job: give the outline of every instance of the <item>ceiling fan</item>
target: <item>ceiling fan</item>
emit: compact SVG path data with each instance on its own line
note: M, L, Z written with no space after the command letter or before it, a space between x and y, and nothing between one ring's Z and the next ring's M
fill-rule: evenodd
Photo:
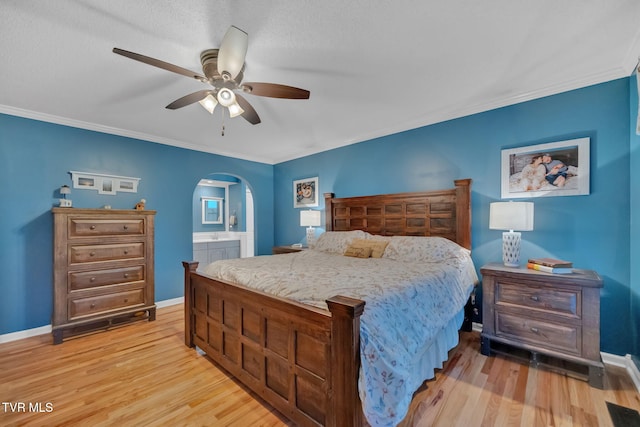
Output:
M232 25L225 34L219 49L208 49L202 52L200 57L204 75L192 71L160 60L118 48L113 48L114 53L209 84L211 88L197 91L182 97L169 104L165 108L174 110L198 102L208 111L212 114L217 104L227 108L231 118L240 115L250 123L255 125L261 121L256 111L239 92L253 95L276 98L293 99L309 99L310 91L295 87L278 84L253 82L243 83L242 80L245 67L245 58L248 46L248 33Z

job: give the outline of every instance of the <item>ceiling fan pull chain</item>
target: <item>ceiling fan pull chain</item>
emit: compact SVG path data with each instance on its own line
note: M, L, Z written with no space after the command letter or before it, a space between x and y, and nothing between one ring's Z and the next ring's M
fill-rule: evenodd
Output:
M223 108L222 113L222 125L221 136L224 136L225 134L225 123L224 125L225 113Z

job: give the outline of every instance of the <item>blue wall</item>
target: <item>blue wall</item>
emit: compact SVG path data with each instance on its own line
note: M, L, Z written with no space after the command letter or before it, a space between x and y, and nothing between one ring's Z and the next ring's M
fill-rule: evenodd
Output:
M488 204L500 198L500 150L579 137L591 138L591 195L583 196L535 198L535 230L524 234L522 258L545 255L571 259L577 267L597 270L604 279L601 314L602 350L615 354L639 354L640 266L629 262L640 254L639 232L640 198L640 141L633 131L637 109L635 78L627 78L376 139L271 166L0 114L0 173L5 195L0 217L0 263L3 273L0 307L0 334L8 333L50 324L52 288L52 228L50 208L57 204L57 189L63 184L70 184L69 170L141 177L138 194L98 195L96 191L73 189L70 197L76 207L100 207L108 203L114 208L130 209L141 198L147 199L147 208L158 211L156 227L156 300L163 300L182 296L182 273L180 261L191 258L192 198L197 182L213 173L227 173L240 178L252 189L256 211L257 254L270 253L272 245L304 241L305 229L299 226L299 210L292 207L292 180L319 176L319 193L335 192L337 197L448 188L456 178L473 178L473 256L477 266L501 260L501 232L488 229Z
M183 296L183 275L181 261L192 259L192 197L198 181L213 173L227 173L244 179L253 191L256 214L256 238L258 254L270 253L273 242L273 166L198 152L122 137L0 114L0 180L3 184L3 206L0 212L0 265L2 269L0 308L0 335L50 324L52 307L52 222L50 208L57 205L59 187L64 184L71 185L69 170L100 173L142 178L137 193L119 193L115 196L99 195L97 191L73 189L70 197L75 207L99 208L109 203L114 209L131 209L139 199L146 198L146 209L157 210L155 237L155 293L157 301Z
M639 112L639 99L638 94L637 73L630 78L630 154L630 182L631 190L630 194L631 212L631 229L630 234L631 238L630 259L636 261L631 263L630 281L631 287L630 309L632 316L630 332L635 337L632 355L640 356L640 319L640 263L636 262L640 259L640 137L636 132L636 124ZM640 370L640 358L636 357L634 360Z
M299 241L304 237L304 228L298 226L298 210L292 207L292 180L318 175L320 193L333 192L338 197L436 189L452 187L454 179L472 177L472 231L473 258L479 270L483 263L501 261L501 232L488 229L489 202L500 200L500 152L504 149L583 137L591 138L591 193L587 196L552 197L535 198L535 231L523 233L522 258L548 256L572 260L576 267L597 270L606 283L601 293L601 349L618 355L637 351L639 336L632 334L630 296L630 197L629 108L630 78L615 81L412 130L340 148L276 165L274 172L276 244L281 245Z

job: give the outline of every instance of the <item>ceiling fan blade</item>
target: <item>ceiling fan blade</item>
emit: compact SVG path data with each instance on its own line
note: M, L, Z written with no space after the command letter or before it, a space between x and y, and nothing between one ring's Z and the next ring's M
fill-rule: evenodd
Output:
M235 79L242 69L244 65L246 53L248 48L248 37L247 33L232 25L227 31L220 46L218 55L217 66L219 74L224 76L225 72L229 74L231 79Z
M187 69L150 57L113 47L113 52L126 57L172 72L202 81L207 81L206 77Z
M253 107L249 103L246 99L238 94L236 94L236 98L237 102L244 111L241 115L250 123L254 125L259 124L261 121L257 113Z
M262 83L252 82L250 83L245 83L242 85L247 93L254 95L267 97L291 99L308 99L310 96L310 91L290 86L270 83Z
M189 94L178 99L166 106L166 108L174 110L191 104L199 101L203 99L213 92L210 90L201 90L196 92Z

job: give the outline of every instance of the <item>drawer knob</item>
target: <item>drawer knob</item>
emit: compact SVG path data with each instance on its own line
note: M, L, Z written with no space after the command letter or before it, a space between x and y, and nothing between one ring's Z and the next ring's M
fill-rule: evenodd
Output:
M128 226L126 225L123 226L124 230L128 230Z
M128 250L124 250L124 254L127 255L128 254Z
M530 330L534 333L538 334L539 333L539 329L535 327L531 327Z
M126 299L125 297L124 302L127 303L128 301L127 297Z
M95 308L95 304L92 303L90 306L91 309Z
M91 230L95 230L96 226L95 225L91 225L90 228Z
M128 278L129 277L128 273L124 273L124 278Z
M539 297L535 295L534 295L529 298L533 301L539 302L537 301L539 301Z
M89 252L91 253L89 254L91 257L95 256L95 252L91 251L93 252Z
M97 279L95 277L91 277L90 280L90 282L93 282Z

